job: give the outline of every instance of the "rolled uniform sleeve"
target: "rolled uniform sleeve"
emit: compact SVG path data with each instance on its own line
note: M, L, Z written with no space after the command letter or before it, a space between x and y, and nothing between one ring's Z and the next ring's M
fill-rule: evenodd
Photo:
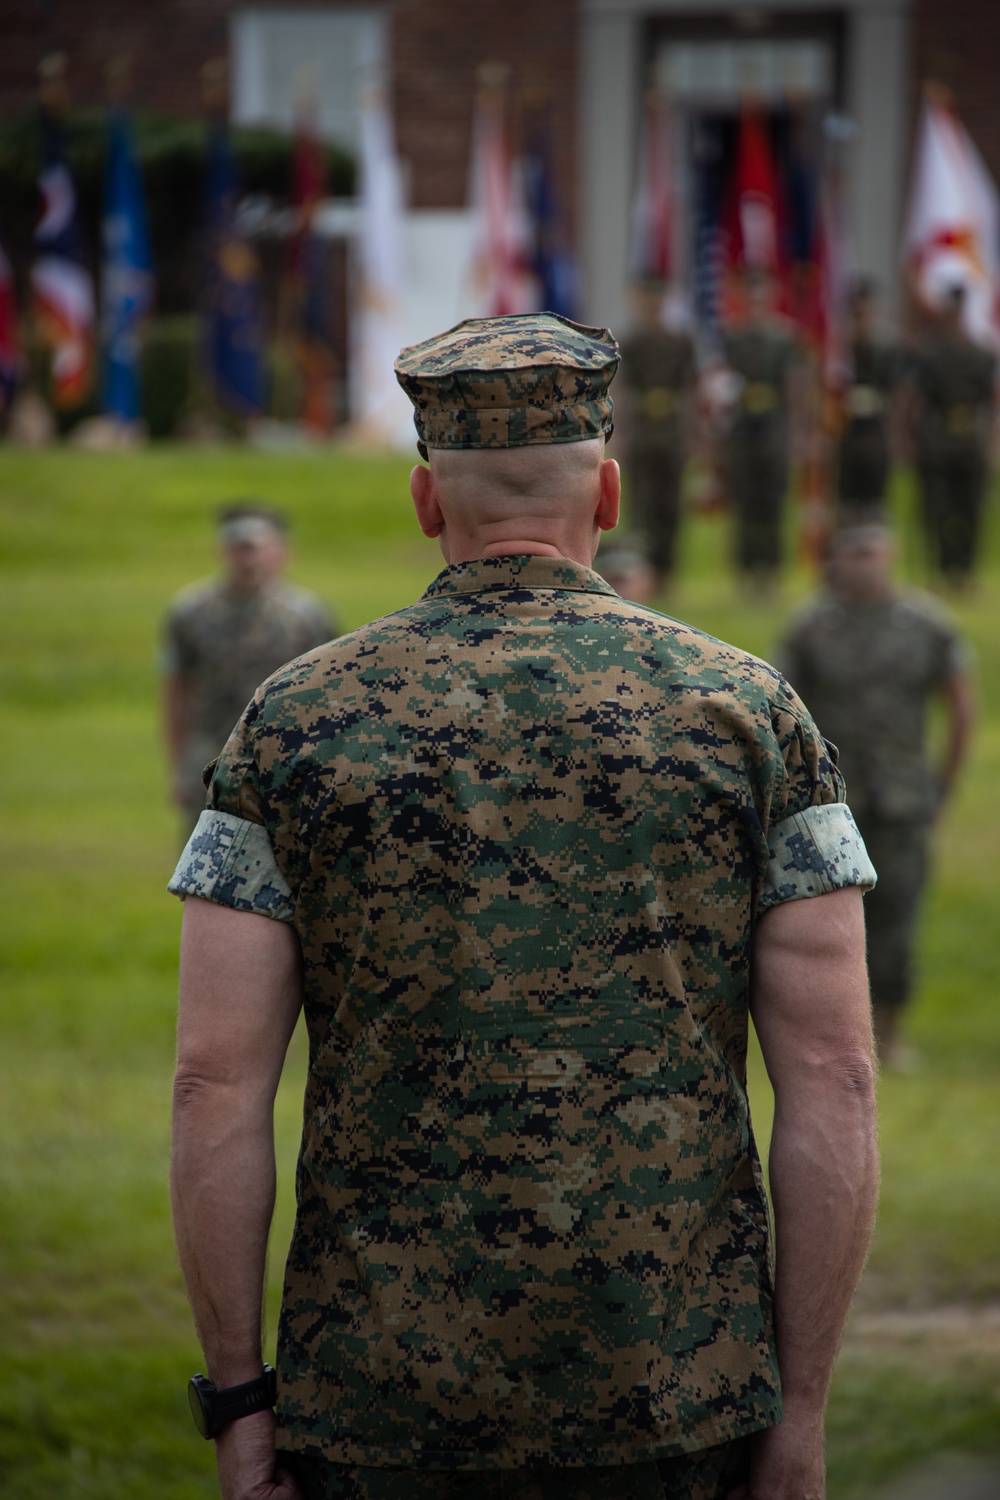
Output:
M876 884L876 873L845 799L845 787L837 767L837 749L823 739L804 704L782 678L773 708L772 725L780 746L784 771L782 787L772 807L767 835L768 864L758 901L758 913L783 902L807 898L854 885L868 891Z
M205 770L209 805L201 814L167 887L170 892L182 898L191 895L237 909L292 923L294 916L294 899L288 883L277 864L266 827L253 748L253 728L260 703L253 700L218 759Z

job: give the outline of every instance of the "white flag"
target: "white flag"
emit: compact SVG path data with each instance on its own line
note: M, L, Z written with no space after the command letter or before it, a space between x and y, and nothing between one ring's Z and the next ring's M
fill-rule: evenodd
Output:
M928 93L924 100L904 232L903 251L916 296L932 307L940 306L950 287L964 286L967 332L976 339L1000 346L1000 322L997 317L1000 294L1000 197L980 154L953 110Z
M470 168L469 203L474 217L471 295L477 315L496 316L528 312L538 308L538 287L530 271L531 233L520 163L512 162L500 101L488 95L478 101L473 128Z
M396 382L392 366L402 344L402 292L403 188L388 104L381 90L371 88L362 100L360 165L362 214L359 238L359 297L354 339L356 375L355 415L361 436L369 442L391 446L413 447L414 435L411 404Z

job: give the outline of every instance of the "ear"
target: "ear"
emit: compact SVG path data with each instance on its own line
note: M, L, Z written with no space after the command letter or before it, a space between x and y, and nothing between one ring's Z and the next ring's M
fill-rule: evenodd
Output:
M600 484L600 494L594 518L598 528L603 531L613 530L618 524L620 518L621 480L619 465L615 460L602 460L599 474Z
M444 519L438 501L436 484L431 469L418 464L412 469L410 477L410 491L420 529L427 536L431 538L439 536L444 526Z

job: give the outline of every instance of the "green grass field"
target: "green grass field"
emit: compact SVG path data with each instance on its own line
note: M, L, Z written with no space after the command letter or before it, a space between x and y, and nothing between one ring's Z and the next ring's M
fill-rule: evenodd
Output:
M3 745L2 976L0 1215L0 1492L14 1500L193 1500L214 1494L212 1452L190 1425L184 1385L200 1360L174 1259L166 1193L179 905L163 892L177 849L156 729L155 653L159 616L174 590L212 569L210 512L223 498L255 492L285 506L296 522L295 579L319 591L349 628L413 599L439 568L437 549L418 534L406 498L407 461L343 453L287 458L235 450L200 453L164 448L140 455L0 454ZM881 1081L884 1190L876 1243L836 1382L830 1417L830 1500L867 1500L943 1452L1000 1463L1000 860L1000 542L994 529L982 587L957 611L978 652L984 710L971 767L937 840L937 877L921 930L922 986L908 1029L926 1059L922 1071ZM693 517L685 537L684 578L668 608L695 624L766 656L808 576L797 571L782 602L758 608L739 601L727 571L725 518ZM304 1057L296 1037L277 1106L281 1182L269 1300L273 1319L290 1217L290 1189ZM760 1134L766 1134L769 1096L757 1063L753 1090ZM903 573L917 578L917 543L907 527ZM905 525L913 501L904 475L894 500Z

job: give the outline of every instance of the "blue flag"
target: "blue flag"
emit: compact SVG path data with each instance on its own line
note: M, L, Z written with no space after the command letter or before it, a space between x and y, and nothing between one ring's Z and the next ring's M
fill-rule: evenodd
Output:
M572 319L576 315L577 277L574 261L566 246L557 199L548 141L539 128L534 134L522 162L525 196L531 227L531 266L538 283L541 308Z
M210 132L206 200L206 250L204 272L204 352L206 375L219 400L245 417L260 413L264 407L264 336L262 292L259 263L254 249L238 227L236 219L237 185L235 164L224 125L214 125Z
M103 281L104 411L125 421L136 421L141 413L139 378L139 329L152 304L154 287L148 227L142 182L134 153L129 120L125 113L117 109L111 117L103 222L104 276Z

